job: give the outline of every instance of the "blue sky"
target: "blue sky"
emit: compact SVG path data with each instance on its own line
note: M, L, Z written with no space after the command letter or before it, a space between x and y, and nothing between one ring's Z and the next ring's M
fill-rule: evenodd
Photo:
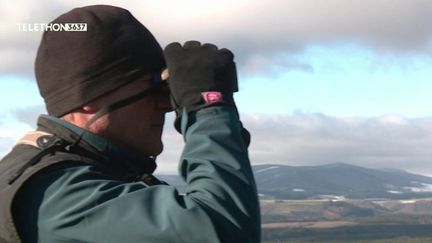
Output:
M432 89L432 57L420 54L405 54L401 55L389 54L378 54L365 47L347 44L340 46L311 46L300 55L293 57L286 55L283 60L294 60L310 67L306 69L286 69L282 66L272 67L271 72L251 77L247 74L241 81L242 92L237 95L239 104L248 112L273 113L291 113L296 111L313 112L319 112L336 116L377 116L385 114L397 114L412 118L426 117L432 114L429 106L432 102L432 97L430 93Z
M61 14L75 7L100 3L116 5L129 9L135 17L151 30L162 46L174 41L182 42L192 39L213 43L231 49L236 57L241 92L236 94L236 101L242 114L244 123L251 132L254 138L250 148L251 161L255 164L271 162L292 165L315 165L336 162L342 162L371 167L392 167L432 175L432 153L429 148L432 143L432 115L429 107L432 102L431 90L432 64L432 2L427 0L325 0L271 0L267 1L241 0L235 2L226 0L145 1L131 0L127 4L118 0L38 1L22 0L12 1L0 0L0 156L7 152L24 131L34 128L34 123L39 113L44 112L43 101L39 95L33 72L33 63L42 32L19 32L17 23L46 23ZM160 157L160 171L174 173L181 149L181 140L168 121L164 137L165 151Z
M343 45L341 46L316 46L310 47L301 54L293 56L282 54L277 58L287 62L293 61L304 65L300 67L283 68L285 66L271 66L270 70L250 75L239 66L239 71L241 92L236 94L237 102L243 112L272 114L291 113L300 111L304 112L321 113L337 116L378 116L386 114L397 114L410 118L417 118L431 116L429 105L432 101L430 76L432 78L432 58L421 54L413 55L407 54L398 56L390 54L377 55L369 49L356 45ZM13 110L19 108L43 105L43 100L39 95L33 75L18 74L4 74L0 76L0 107L2 111Z

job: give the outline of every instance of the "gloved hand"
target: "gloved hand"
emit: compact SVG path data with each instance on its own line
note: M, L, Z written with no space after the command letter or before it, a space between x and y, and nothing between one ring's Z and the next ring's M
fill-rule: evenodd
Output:
M168 81L174 107L177 111L177 116L181 115L181 111L184 107L187 112L195 111L204 107L212 105L227 105L234 106L233 96L233 92L238 91L236 70L232 52L227 49L222 49L218 50L217 46L210 44L205 44L201 45L199 41L187 41L183 47L177 42L169 44L165 49L164 53L169 74L169 79Z

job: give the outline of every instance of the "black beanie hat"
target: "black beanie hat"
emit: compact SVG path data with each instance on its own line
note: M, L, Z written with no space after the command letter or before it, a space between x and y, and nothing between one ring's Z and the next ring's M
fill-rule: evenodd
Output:
M45 99L48 114L59 117L73 110L104 94L142 77L146 74L153 73L161 70L165 65L162 49L151 33L125 9L106 5L95 5L74 9L60 16L50 23L87 23L87 31L55 31L45 30L38 51L35 63L35 72L41 96Z

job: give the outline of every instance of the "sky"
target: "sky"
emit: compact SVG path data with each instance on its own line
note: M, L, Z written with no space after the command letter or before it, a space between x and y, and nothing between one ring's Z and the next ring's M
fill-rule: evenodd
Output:
M432 176L432 114L430 110L432 83L430 79L432 75L432 1L426 0L254 0L220 1L200 0L164 0L100 1L0 0L0 156L6 154L25 131L34 129L37 116L45 111L43 100L39 95L33 71L33 63L42 33L19 31L18 23L46 23L75 7L97 4L108 4L126 8L153 33L162 46L177 41L197 40L228 48L234 53L238 71L240 90L235 96L244 125L253 134L249 154L253 164L274 163L301 166L335 163L346 163L374 168L395 168ZM183 142L172 126L173 115L169 114L163 138L166 149L158 159L159 173L175 173Z

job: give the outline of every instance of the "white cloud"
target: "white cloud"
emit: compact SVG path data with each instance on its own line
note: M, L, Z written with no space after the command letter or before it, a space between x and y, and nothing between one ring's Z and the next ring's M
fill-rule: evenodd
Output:
M432 175L432 167L431 163L432 153L430 149L432 142L432 118L410 119L395 115L388 115L372 118L362 118L358 117L346 118L333 117L321 114L296 113L292 115L278 115L242 114L243 122L252 135L252 142L249 148L250 158L253 164L274 163L289 165L317 165L340 162L374 168L391 168L402 169L421 174ZM163 173L175 173L183 144L182 138L172 127L173 114L168 116L163 137L165 145L165 150L159 158L159 171Z
M77 6L105 3L127 8L146 26L151 30L162 45L175 41L194 39L215 43L232 49L236 55L240 71L258 71L285 69L299 69L310 72L314 71L310 64L291 59L289 54L297 55L311 45L335 45L346 42L363 45L377 52L410 53L431 55L432 19L432 0L318 0L220 1L167 1L134 0L128 1L59 1L43 0L39 1L21 0L12 1L0 0L0 74L8 73L33 75L33 62L42 32L19 32L17 23L48 22L59 15ZM288 116L244 116L245 123L253 135L253 142L251 146L251 159L256 163L273 162L302 165L344 162L373 167L394 167L432 174L431 158L432 130L432 119L407 119L393 115L374 118L339 118L316 114L298 114ZM174 172L182 145L181 137L172 129L172 117L165 134L166 152L159 158L161 169ZM14 115L27 124L32 124L37 112L23 110ZM0 140L0 152L12 142L3 136ZM2 128L8 124L0 124Z
M6 138L0 135L0 159L10 151L15 142L16 141L10 138Z
M372 118L340 118L317 114L296 113L291 115L278 115L242 114L243 122L252 135L252 142L249 149L250 157L253 164L272 163L291 165L316 165L340 162L375 168L392 168L403 169L422 174L432 175L432 167L431 163L432 153L430 147L432 143L432 118L410 119L395 115L388 115ZM173 127L173 113L167 116L163 137L165 148L158 160L159 173L175 173L184 143L182 137ZM8 151L13 144L22 134L18 134L17 130L8 129L11 125L4 122L0 125L0 154L2 155ZM39 107L32 114L20 109L18 117L21 123L34 128L37 114L43 108ZM19 132L25 132L22 127Z
M32 107L20 108L12 111L12 115L20 122L26 124L31 127L36 128L36 123L37 119L40 114L47 114L45 107L46 106L30 106Z
M199 1L195 0L183 1L164 0L156 1L99 1L82 0L70 2L44 0L40 1L19 0L15 1L1 1L0 16L0 53L2 57L0 72L14 71L29 72L32 68L32 63L41 34L40 32L18 32L17 23L34 22L46 22L75 7L96 4L110 4L127 8L145 25L151 30L163 45L173 41L183 41L195 39L213 43L233 49L241 68L251 70L264 60L266 66L274 64L290 68L308 69L307 63L296 63L278 58L279 54L284 52L294 54L302 52L309 45L326 45L331 43L352 42L370 47L377 51L386 51L398 53L431 53L431 44L432 30L429 26L432 21L432 2L428 0L304 0L234 1L223 0L215 1Z
M177 173L177 168L178 164L184 144L182 135L177 132L174 128L173 124L174 120L174 113L172 112L168 114L167 113L162 140L164 144L164 149L161 155L157 159L158 168L157 173L168 173L173 174Z
M372 118L339 118L318 114L309 114L298 113L291 115L271 116L267 115L243 116L245 126L251 131L253 137L250 149L251 160L255 163L276 163L294 165L312 165L341 162L354 164L362 166L380 168L384 167L404 169L420 173L432 174L432 167L431 163L432 153L430 146L432 142L432 118L416 119L406 119L395 115Z
M10 151L14 145L25 132L29 130L27 126L23 126L4 123L0 117L0 159Z

